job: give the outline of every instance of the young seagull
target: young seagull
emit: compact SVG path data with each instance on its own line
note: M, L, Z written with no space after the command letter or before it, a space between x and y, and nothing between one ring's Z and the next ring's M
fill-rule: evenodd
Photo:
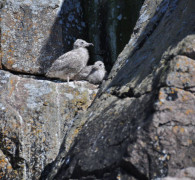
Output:
M90 82L91 83L96 84L100 84L103 80L105 76L106 72L104 64L102 61L98 61L93 65L84 67L80 72L80 73L77 74L77 76L75 76L75 80L86 80Z
M95 63L92 70L88 76L87 79L90 83L96 84L100 84L103 80L105 78L106 72L104 64L102 61L99 61L95 62Z
M73 79L75 75L79 73L86 65L88 61L89 57L89 54L87 49L85 47L92 46L94 45L92 43L88 43L85 41L81 39L77 39L74 43L73 50L70 51L64 54L54 61L54 62L46 74L47 77L56 78L69 81L68 82Z

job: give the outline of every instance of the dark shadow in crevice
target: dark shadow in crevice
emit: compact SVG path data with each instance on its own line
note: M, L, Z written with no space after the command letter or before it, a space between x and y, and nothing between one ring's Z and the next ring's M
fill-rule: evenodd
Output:
M144 1L142 0L133 0L129 1L125 0L121 1L113 0L115 1L103 0L95 1L92 4L90 0L83 0L84 14L85 20L87 23L87 27L88 39L93 42L95 46L91 54L92 56L89 64L93 64L95 61L99 60L103 61L106 67L107 72L109 73L113 65L116 60L118 55L124 47L128 42L131 35L134 27L139 15L139 11Z
M89 48L90 58L88 64L89 65L93 64L95 61L100 60L104 62L107 70L109 73L117 57L129 39L130 35L133 31L133 28L137 20L139 13L143 0L137 1L126 2L125 0L120 2L116 0L112 2L106 0L102 0L95 2L80 0L64 0L58 14L52 27L51 26L50 34L40 52L40 56L37 61L40 66L40 70L41 74L45 74L55 60L60 56L66 52L71 50L73 46L74 41L79 38L91 42L96 46ZM112 12L114 8L114 15Z
M13 138L7 137L1 132L0 133L0 149L7 158L8 156L9 161L12 166L13 169L16 170L20 169L21 167L18 165L24 162L24 159L20 157L19 153L19 149L21 145L18 139L17 138ZM11 153L8 145L6 141L7 140L9 140L14 143L14 144L16 148L14 153Z
M61 18L59 17L57 17L53 26L51 29L51 33L50 36L45 44L42 48L40 54L40 56L37 61L39 63L40 67L39 71L44 75L51 66L54 61L64 53L64 45L62 41L62 27L59 22L61 21Z
M123 62L120 69L110 83L105 89L106 90L112 87L116 89L126 85L135 79L136 79L136 84L134 83L133 87L134 89L140 85L144 79L150 75L154 78L152 87L155 88L159 82L158 81L160 77L161 73L160 71L157 76L155 69L159 68L159 64L163 54L168 48L172 47L176 47L178 43L188 35L194 33L192 26L193 22L188 26L184 28L185 24L179 23L187 20L186 19L191 13L192 20L194 15L192 12L193 8L188 5L190 1L192 5L192 0L189 0L189 2L179 1L176 0L172 1L165 0L161 2L161 3L153 16L147 24L147 26L143 29L141 34L135 42L133 47L128 47L131 51L125 50L129 57L124 57L127 59L121 59ZM181 19L176 20L175 26L171 25L173 18L181 15ZM183 6L186 8L185 13L181 14L178 9ZM186 29L181 32L176 29L182 29ZM137 95L131 92L132 97ZM177 31L177 35L175 34ZM175 13L175 15L172 14ZM139 20L142 21L142 19Z
M66 52L71 50L73 48L73 44L74 42L77 38L81 38L85 39L85 36L83 35L85 31L85 23L83 19L83 11L81 5L80 0L64 0L58 14L52 27L50 31L50 35L46 41L40 52L40 57L38 58L38 62L40 66L40 73L45 74L51 66L54 61L59 57Z
M116 104L115 102L111 103L107 107L100 110L102 112L96 112L97 114L96 118L90 119L90 117L79 133L75 141L77 144L75 143L64 158L69 157L70 161L68 165L65 163L56 169L57 174L56 179L64 176L66 179L77 174L76 169L84 176L91 173L82 170L82 164L88 167L88 169L91 169L93 163L94 169L98 169L97 163L94 163L95 159L99 164L100 168L104 166L107 172L106 167L111 167L111 163L119 165L126 171L133 176L139 179L148 179L147 174L149 172L140 173L134 162L126 162L122 160L129 145L133 148L131 145L136 144L138 139L143 138L143 139L148 138L148 142L151 138L143 136L149 134L154 112L153 106L157 99L158 93L152 92L150 96L146 96L137 100L132 100L130 106L126 108L125 107L117 114L113 116L109 111L115 108ZM151 36L154 34L166 13L172 5L172 1L167 1L165 0L159 5L165 8L165 12L156 12L161 13L156 25L153 20L154 20L156 13L149 23L138 40L139 43L135 49L143 47ZM130 73L128 67L125 64L121 71L117 75L112 86L119 86L126 85L133 77L137 77L136 71L136 67L142 66L146 63L153 64L149 61L145 62L136 59L129 63L134 67ZM152 166L148 170L151 175L163 168L158 166L157 166L155 162L149 162ZM122 141L119 147L109 147L108 144L111 140L114 142L119 142L124 137L128 137L127 141ZM176 45L180 40L186 36L186 34L181 34L178 38L169 42L167 46L170 46L174 42ZM120 75L124 72L129 72L132 76L130 78ZM159 53L158 51L158 56L161 57L162 53L169 47L163 47ZM159 82L159 77L158 75L152 85L157 86ZM80 170L75 162L80 161ZM104 160L104 164L99 162L100 158ZM138 130L141 124L144 130ZM128 153L130 155L134 149L130 149ZM76 167L75 174L71 170ZM130 91L127 95L131 95L134 93ZM116 154L112 153L114 148ZM139 131L144 134L139 135ZM158 176L163 176L159 172ZM166 2L168 3L168 7L166 6ZM133 51L134 55L137 51ZM103 100L104 103L107 100ZM146 145L150 147L150 144ZM96 151L92 149L98 149ZM106 173L105 171L100 173ZM174 12L174 8L172 12Z

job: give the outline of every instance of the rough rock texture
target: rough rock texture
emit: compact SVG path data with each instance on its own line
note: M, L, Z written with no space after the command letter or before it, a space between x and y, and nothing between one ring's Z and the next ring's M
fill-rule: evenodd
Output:
M19 72L32 73L41 73L43 70L41 66L41 59L39 63L39 58L43 52L41 52L41 47L49 40L52 45L47 47L55 55L51 56L51 54L45 54L45 58L50 62L63 53L63 49L61 27L62 26L59 22L60 18L56 19L56 17L60 8L60 1L50 0L49 2L45 0L41 1L35 1L7 0L6 4L2 10L2 21L1 25L2 29L2 62L5 67L10 70ZM53 32L52 36L52 40L48 39L50 35L51 31ZM55 30L56 31L51 30L55 23Z
M191 166L195 166L195 108L194 74L195 68L195 12L194 14L195 5L194 0L160 0L154 1L146 0L142 8L140 17L137 23L130 41L118 58L105 84L103 85L94 102L87 112L78 118L79 126L81 130L76 138L70 135L77 129L72 128L70 134L64 138L59 155L53 163L45 169L42 175L42 179L142 179L153 179L168 176L175 176L178 169L182 169ZM68 138L70 143L68 145L67 140Z
M65 82L49 81L41 76L27 76L20 74L32 74L36 75L45 73L50 66L52 62L69 49L72 48L72 42L74 42L76 35L80 35L85 25L82 19L82 10L79 0L69 0L71 1L55 0L0 0L0 67L8 70L16 74L12 74L7 71L0 71L0 167L0 179L38 179L45 165L54 160L59 150L62 138L74 125L75 117L87 108L91 103L97 92L97 87L85 82L78 84L70 83L68 86ZM76 26L76 31L71 29ZM66 34L66 36L61 35Z
M146 0L141 10L139 19L129 42L119 56L107 80L102 86L94 102L86 112L85 111L91 103L97 92L96 87L86 82L72 83L68 84L56 81L50 81L40 76L21 75L21 73L43 74L55 59L61 55L68 46L64 47L65 39L72 40L72 28L76 27L79 32L86 26L82 20L81 5L78 0L64 1L45 0L41 1L19 0L7 0L1 12L1 44L3 69L0 73L0 179L39 179L41 173L41 179L129 179L156 179L168 176L177 177L178 170L195 166L195 72L195 15L194 11L195 5L194 0ZM116 24L112 25L109 20L110 32L115 32ZM94 38L95 44L103 40ZM13 74L4 69L17 72ZM108 14L113 17L110 9ZM61 13L66 15L62 19ZM111 2L110 7L115 6ZM67 21L66 26L62 24ZM98 1L94 1L96 6ZM62 33L67 35L62 37ZM189 176L185 178L194 178Z
M74 126L74 119L81 111L85 111L91 103L97 92L96 87L86 82L80 82L78 85L71 82L69 84L60 82L55 82L44 80L39 80L35 77L13 75L11 73L1 70L0 75L0 135L0 177L4 179L14 179L15 176L19 179L38 179L45 165L53 161L57 155L64 135Z
M174 177L170 177L162 178L162 180L191 180L195 179L195 167L189 167L184 169L183 169L176 172L176 176Z
M34 74L44 74L51 65L54 60L64 53L72 49L72 43L78 38L83 37L85 27L85 23L83 20L83 16L81 4L78 0L71 0L67 1L59 0L37 0L33 1L27 0L6 0L5 6L2 9L1 15L2 23L1 21L2 41L2 61L4 67L12 71Z
M1 28L2 14L2 10L5 4L5 0L1 0L0 3L0 69L2 69L2 64L1 66L2 58L2 54L1 41Z
M22 72L33 74L44 74L51 65L54 60L64 53L72 49L72 44L78 37L94 43L95 48L90 50L90 54L93 58L90 59L90 64L92 64L99 59L103 60L106 64L108 70L110 70L117 56L129 39L129 37L137 20L143 0L120 1L116 0L109 1L101 0L97 1L85 0L37 0L0 0L1 5L7 1L6 5L2 10L2 39L3 65L8 69L13 71Z

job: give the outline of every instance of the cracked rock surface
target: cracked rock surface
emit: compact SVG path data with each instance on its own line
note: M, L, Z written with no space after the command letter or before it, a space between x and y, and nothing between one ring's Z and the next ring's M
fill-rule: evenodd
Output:
M194 0L146 0L141 10L139 18L129 41L119 56L108 78L101 86L99 92L97 87L86 82L68 83L47 79L43 75L52 62L64 52L63 41L70 40L72 32L68 32L68 22L63 30L61 21L65 22L66 17L57 17L62 1L47 0L39 1L6 0L0 2L1 27L1 34L0 99L0 179L10 180L53 179L97 179L146 180L164 178L178 178L193 179L195 160L195 45L195 5ZM73 7L73 1L64 1L64 7L69 4L67 15L77 6L76 13L80 12L77 0ZM67 35L66 39L62 38L62 30ZM83 19L78 18L78 28Z
M40 59L41 55L45 53L45 57L51 66L51 61L63 54L63 50L62 37L60 36L62 29L59 23L60 18L56 19L58 12L60 4L59 0L55 1L51 0L49 4L46 0L40 1L22 1L18 0L14 1L10 0L6 0L6 3L1 11L1 40L2 60L2 64L5 68L13 71L34 74L42 74L43 70L41 64L42 59ZM47 53L40 49L50 40L50 44L47 48ZM55 32L51 38L52 40L49 39L49 36L52 30L52 26L55 22ZM53 53L53 56L49 51Z
M26 180L35 179L39 179L42 171L47 164L55 160L59 150L63 137L70 132L70 138L67 138L66 144L67 150L71 140L78 132L69 131L76 126L76 119L79 114L87 109L95 98L98 88L95 86L86 82L72 83L62 82L45 78L43 75L51 65L52 62L65 52L71 49L73 44L69 43L74 40L75 36L81 33L83 29L82 24L80 1L74 2L58 0L35 0L31 1L27 0L0 0L0 98L0 179L10 180L15 179L22 179ZM74 12L75 22L67 17ZM70 24L79 28L74 31L69 28Z
M80 16L81 12L80 1L74 1L68 2L61 0L21 0L1 0L0 5L2 9L0 13L1 17L1 49L2 63L3 67L11 71L20 72L31 74L45 74L55 60L63 54L73 48L71 43L75 41L75 36L80 37L85 26ZM72 24L75 28L70 28ZM72 22L74 18L76 22Z
M75 118L81 111L85 111L94 98L97 92L97 87L86 82L82 82L74 84L74 82L64 83L37 79L34 77L15 75L6 71L0 70L0 124L1 122L0 131L0 177L4 179L38 179L45 165L53 161L57 155L64 135L69 132L71 128L75 126L74 124Z
M168 176L176 176L178 170L181 169L195 166L195 146L194 142L195 136L195 102L194 85L195 81L194 77L195 43L194 15L195 4L193 0L159 0L154 2L146 0L142 8L140 17L135 28L131 39L119 56L107 80L100 90L94 102L87 112L79 117L79 124L77 130L80 130L77 136L73 137L69 150L66 149L65 143L68 137L65 137L59 153L55 161L46 167L42 175L41 179L127 179L151 179L160 178Z

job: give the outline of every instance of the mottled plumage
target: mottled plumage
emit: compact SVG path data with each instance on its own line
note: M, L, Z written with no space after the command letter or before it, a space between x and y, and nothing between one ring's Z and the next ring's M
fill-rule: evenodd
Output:
M98 61L93 65L84 67L80 72L80 73L77 74L77 76L75 76L75 80L86 80L90 82L90 83L97 84L101 83L105 76L106 72L104 64L102 61Z
M81 80L87 80L87 78L91 72L93 68L94 65L89 65L91 66L87 66L82 69L74 78L74 80L78 80L76 81Z
M74 76L80 72L86 65L88 61L89 57L88 50L85 48L91 45L93 45L92 43L88 43L85 41L81 39L77 39L74 44L74 49L68 52L61 56L53 63L51 67L46 74L47 77L63 79L64 80L74 79Z

